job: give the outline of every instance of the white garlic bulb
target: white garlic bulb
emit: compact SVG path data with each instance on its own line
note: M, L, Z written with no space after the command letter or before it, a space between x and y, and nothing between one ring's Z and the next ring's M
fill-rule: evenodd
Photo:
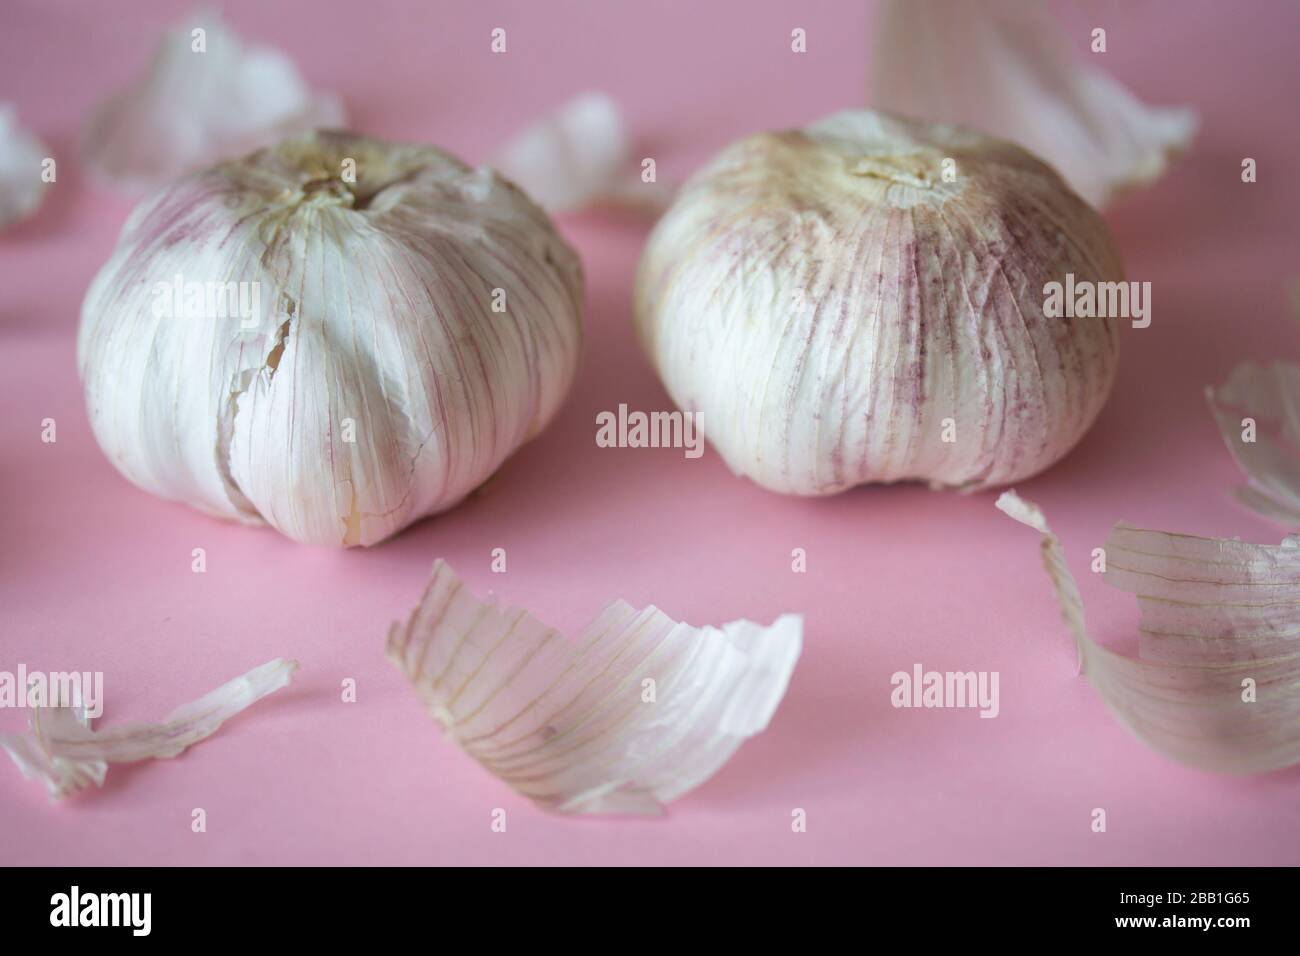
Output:
M1122 279L1120 262L1099 216L1046 165L1015 145L951 126L931 126L864 111L836 114L805 129L757 135L732 144L689 181L651 235L638 270L635 309L640 338L674 402L699 416L698 425L733 471L775 491L811 495L834 493L862 483L922 479L937 487L983 488L1021 479L1053 464L1079 440L1103 406L1116 371L1119 326L1115 318L1045 318L1045 284L1067 276L1096 282Z
M339 132L304 135L186 178L134 209L111 258L94 280L83 305L77 356L94 432L111 461L137 486L215 515L273 527L299 541L337 546L370 545L460 501L553 417L575 375L581 336L581 265L542 211L517 188L487 168L473 170L437 148L388 144Z

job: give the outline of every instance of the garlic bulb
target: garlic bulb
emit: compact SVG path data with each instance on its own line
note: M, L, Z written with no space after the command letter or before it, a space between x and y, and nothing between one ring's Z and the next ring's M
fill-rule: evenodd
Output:
M579 262L542 211L514 186L487 168L474 170L435 148L388 144L347 134L318 131L191 176L138 206L84 300L78 352L91 422L102 448L123 474L142 488L219 516L254 524L265 522L300 542L369 546L462 499L553 417L574 376L581 338L582 277Z
M1239 502L1269 520L1288 528L1300 528L1300 465L1296 451L1300 446L1300 367L1293 363L1277 361L1265 366L1247 362L1234 367L1226 383L1206 388L1207 400L1228 450L1247 478L1247 484L1236 491L1235 496Z
M1078 648L1080 669L1118 719L1143 742L1176 760L1218 773L1252 774L1300 764L1300 647L1297 643L1297 583L1300 579L1300 539L1289 537L1277 546L1135 528L1123 522L1116 525L1104 544L1104 583L1136 595L1140 613L1137 658L1119 654L1094 641L1085 626L1083 601L1061 545L1038 506L1005 491L996 503L1000 511L1040 533L1040 557L1053 587L1062 617Z
M775 491L810 495L834 493L865 482L924 479L936 487L983 487L1007 483L1041 471L1065 454L1091 425L1107 397L1117 367L1118 325L1115 318L1050 318L1043 311L1050 282L1120 280L1121 265L1102 221L1050 168L1017 146L954 127L925 125L871 112L843 112L801 130L756 135L731 145L688 182L651 236L637 273L635 313L642 342L677 405L700 416L698 425L733 471Z

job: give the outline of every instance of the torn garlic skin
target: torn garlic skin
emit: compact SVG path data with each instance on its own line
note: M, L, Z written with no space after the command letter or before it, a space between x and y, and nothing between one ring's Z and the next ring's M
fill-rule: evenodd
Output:
M1063 30L1054 23L1046 5L1030 0L882 0L872 65L871 103L876 107L941 122L956 123L1016 142L1053 165L1083 198L1100 208L1124 190L1153 182L1164 173L1171 158L1191 145L1199 121L1192 109L1148 107L1109 74L1073 55ZM1104 31L1092 36L1094 63L1105 44Z
M0 734L0 748L7 752L25 777L42 780L53 802L92 785L101 787L110 763L124 763L175 757L217 731L223 723L263 698L289 684L299 666L297 661L278 658L226 683L198 699L178 707L157 724L126 724L96 731L85 706L66 700L54 706L33 708L30 717L30 729L27 735Z
M388 633L387 654L452 741L489 771L546 810L569 814L656 815L670 802L710 778L746 739L764 730L783 697L802 647L802 619L785 614L767 628L742 620L719 627L694 627L673 621L653 606L638 610L619 600L611 604L575 639L549 628L522 609L505 609L472 596L446 563L438 561L417 609Z
M1092 424L1109 394L1118 362L1118 320L1049 318L1044 313L1045 286L1068 276L1099 283L1123 279L1120 260L1103 221L1050 167L1013 144L950 126L930 125L863 110L829 116L807 128L755 135L730 145L685 184L651 235L637 271L634 314L642 343L678 408L700 413L707 438L734 472L774 491L805 495L833 494L862 483L922 480L935 487L982 488L1010 483L1044 470L1068 452Z
M1244 362L1235 368L1223 384L1206 388L1207 400L1229 452L1248 479L1247 484L1236 491L1236 497L1243 505L1280 526L1300 530L1300 366L1285 362L1274 362L1266 367Z
M131 85L107 97L92 114L83 138L82 151L90 172L98 181L124 192L140 194L224 159L236 157L285 137L318 128L343 127L346 113L336 95L312 90L289 58L277 49L245 44L217 12L203 11L175 24L162 35L149 66Z
M0 103L0 229L33 216L44 199L48 184L46 180L44 163L50 158L48 148L18 122L16 108L9 104Z
M1077 645L1082 671L1118 719L1143 742L1173 759L1213 772L1243 774L1271 771L1300 763L1300 614L1300 538L1291 536L1275 546L1141 529L1122 523L1115 526L1105 544L1105 583L1136 595L1141 614L1137 658L1125 656L1098 644L1087 632L1081 596L1060 544L1038 507L1007 491L997 500L998 509L1039 532L1042 558L1066 624Z
M577 212L593 207L619 208L659 215L668 204L673 190L655 178L646 181L644 169L636 166L632 154L632 144L622 113L614 99L601 91L590 91L575 97L519 132L499 150L490 164L520 186L544 208L551 213Z
M124 226L117 248L93 282L83 305L77 355L95 435L111 461L130 481L155 494L187 503L207 513L251 524L266 523L299 542L336 546L371 545L461 500L552 419L574 377L581 339L582 276L579 261L543 212L512 184L486 168L472 169L436 148L390 144L344 133L318 131L188 177L137 206Z

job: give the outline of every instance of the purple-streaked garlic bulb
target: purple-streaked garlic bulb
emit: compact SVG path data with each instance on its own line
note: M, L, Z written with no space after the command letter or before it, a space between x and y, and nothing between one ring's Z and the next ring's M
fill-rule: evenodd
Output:
M938 487L980 488L1017 481L1050 466L1074 446L1096 418L1110 390L1118 360L1117 318L1048 318L1044 304L1050 282L1120 282L1122 266L1102 220L1050 167L1015 145L955 127L927 125L865 110L835 114L805 129L759 134L730 145L687 183L650 238L636 276L635 313L641 341L677 406L699 415L698 425L732 470L774 491L810 495L832 494L862 483L919 479Z
M215 515L252 524L267 523L297 541L336 546L371 545L461 500L552 419L575 375L581 337L582 275L578 259L541 210L516 187L487 168L473 169L435 147L389 144L344 133L310 133L190 176L140 204L129 217L113 255L94 280L83 305L78 362L94 432L112 463L139 487Z

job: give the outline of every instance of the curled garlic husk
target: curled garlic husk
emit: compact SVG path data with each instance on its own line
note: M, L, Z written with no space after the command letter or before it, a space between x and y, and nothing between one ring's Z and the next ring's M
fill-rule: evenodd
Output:
M936 121L957 123L1017 142L1052 164L1081 196L1100 207L1124 190L1152 182L1163 174L1171 158L1191 144L1199 121L1193 109L1148 107L1106 72L1074 57L1064 33L1039 0L883 0L873 56L872 106Z
M63 700L33 706L29 717L30 729L26 735L0 734L0 750L7 752L24 777L42 780L52 802L93 785L102 786L110 763L124 763L175 757L216 732L227 721L266 696L288 685L299 667L298 661L276 658L224 684L200 698L178 707L159 722L126 724L95 731L92 714L83 701Z
M1063 619L1077 645L1080 669L1118 720L1147 745L1175 760L1214 772L1244 774L1276 770L1300 763L1300 603L1300 538L1290 536L1275 546L1136 528L1123 522L1115 525L1101 552L1105 583L1136 595L1141 614L1137 658L1119 654L1096 642L1086 630L1082 597L1058 540L1039 507L1007 491L996 502L1000 511L1040 533L1040 556L1051 582Z
M741 620L717 628L676 622L652 605L639 610L622 601L612 602L573 640L524 611L475 598L444 561L438 560L417 609L390 629L385 650L450 739L490 772L547 811L569 814L657 815L664 805L700 785L721 768L746 739L764 731L784 696L802 648L802 618L787 613L767 627Z
M700 415L699 426L733 471L775 491L809 495L831 494L862 483L922 479L937 487L983 487L1007 483L1043 470L1064 455L1093 423L1111 388L1119 353L1116 318L1046 318L1045 287L1073 273L1076 280L1120 280L1122 267L1102 220L1049 167L1015 145L949 126L930 126L871 112L843 112L801 130L759 134L730 145L686 184L650 238L636 277L635 315L643 345L677 406Z
M48 149L36 137L19 125L15 108L8 104L0 104L0 229L34 215L43 200L48 184L45 179L43 164L48 156Z
M1230 453L1248 479L1247 484L1236 491L1237 500L1265 518L1289 528L1300 528L1300 411L1300 365L1279 361L1263 367L1250 363L1243 363L1234 368L1226 382L1207 388L1206 395L1220 432Z
M344 106L335 94L311 90L287 55L270 47L246 45L217 12L205 11L191 14L163 34L149 66L130 86L111 95L96 108L86 127L82 149L88 167L95 179L125 192L139 194L220 160L240 156L285 137L320 127L336 128L344 125Z
M517 188L487 168L471 169L441 150L318 131L191 176L136 207L85 298L79 340L79 365L94 433L113 464L139 487L214 515L273 527L297 541L329 545L373 545L419 519L455 505L552 419L574 377L581 338L581 265L542 211Z

